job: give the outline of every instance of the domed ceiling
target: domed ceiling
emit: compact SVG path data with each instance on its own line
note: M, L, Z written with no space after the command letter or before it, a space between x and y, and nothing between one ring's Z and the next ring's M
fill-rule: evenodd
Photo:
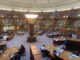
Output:
M48 11L61 10L67 9L78 8L80 7L80 0L0 0L0 9L9 10L23 11L28 11L35 12Z

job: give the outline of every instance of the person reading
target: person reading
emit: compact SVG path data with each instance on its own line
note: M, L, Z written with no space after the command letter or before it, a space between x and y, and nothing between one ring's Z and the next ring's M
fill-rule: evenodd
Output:
M41 48L42 56L49 56L50 53L46 48L44 44L43 45Z
M19 56L20 54L21 56L25 54L25 50L26 50L24 46L22 44L21 47L18 52Z

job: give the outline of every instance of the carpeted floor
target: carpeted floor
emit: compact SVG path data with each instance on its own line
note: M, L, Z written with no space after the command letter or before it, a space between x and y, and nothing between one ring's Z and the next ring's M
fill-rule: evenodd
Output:
M37 41L33 43L28 43L27 41L28 33L23 34L25 35L17 35L15 34L14 38L11 40L7 42L7 46L8 48L13 47L15 46L19 48L21 45L21 44L25 46L26 50L26 55L24 57L23 56L21 60L30 60L30 56L29 45L34 44L36 46L37 46L38 49L40 49L40 48L43 44L47 45L52 44L52 38L49 38L45 35L47 34L40 35L42 36L37 36ZM46 57L47 58L43 58L43 60L51 60L49 59Z

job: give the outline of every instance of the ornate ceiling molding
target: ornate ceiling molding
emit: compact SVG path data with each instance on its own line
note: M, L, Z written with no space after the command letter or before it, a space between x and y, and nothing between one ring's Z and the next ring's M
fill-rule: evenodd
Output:
M34 11L32 12L37 11L41 11L39 12L44 11L52 11L57 10L66 9L75 8L80 6L80 0L0 0L0 9L2 9L9 10L7 9L11 10L22 11L26 12L24 11Z

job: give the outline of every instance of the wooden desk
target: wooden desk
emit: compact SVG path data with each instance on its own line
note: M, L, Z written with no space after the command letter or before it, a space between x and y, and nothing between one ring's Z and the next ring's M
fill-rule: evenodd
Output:
M39 31L38 30L37 35L42 35L46 32L42 30L43 31Z
M70 59L68 55L71 53L67 51L64 51L64 52L60 54L60 57L64 59L62 60L80 60L80 56L79 58L71 59ZM51 53L51 57L52 55L52 51L56 49L56 46L50 45L45 47L51 52L50 55Z
M69 58L69 56L70 52L66 51L62 52L64 53L61 53L60 57L64 59L65 60L80 60L80 56L79 58Z
M31 48L34 59L32 60L42 60L42 57L40 52L36 46L35 45L31 45Z
M67 38L68 41L73 41L80 42L80 39L79 39ZM63 39L60 38L57 40L61 41L65 41ZM55 38L54 39L55 41Z
M13 40L14 35L10 35L7 37L7 41L11 40L12 38Z
M23 31L17 31L17 34L20 35L24 35L25 32Z
M0 60L10 60L10 56L16 53L17 51L18 53L18 49L15 47L11 48L9 48L1 55L0 56Z
M66 42L67 42L66 47L67 50L70 51L79 51L80 53L80 40L78 39L76 39L68 38ZM53 40L53 44L55 45L59 45L64 44L64 40L59 39L58 41ZM73 48L73 46L74 46L74 47Z
M68 38L67 40L75 41L79 41L80 43L80 39L78 39Z

